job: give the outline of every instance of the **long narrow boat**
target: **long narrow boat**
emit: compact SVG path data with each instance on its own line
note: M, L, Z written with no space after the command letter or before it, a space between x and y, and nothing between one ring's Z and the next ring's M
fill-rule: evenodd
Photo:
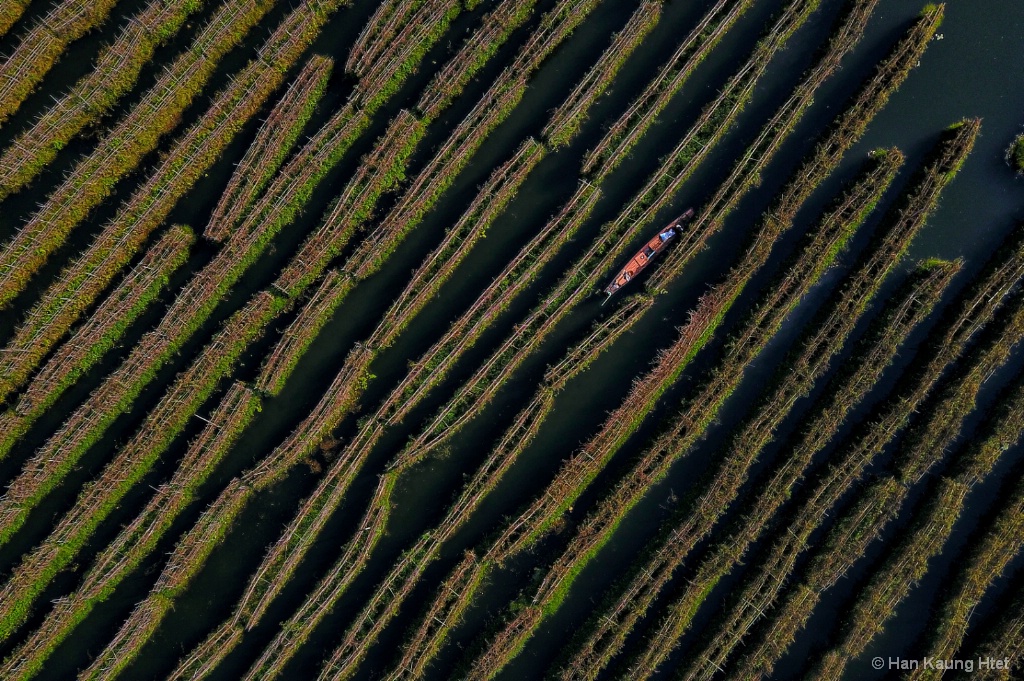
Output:
M638 275L650 262L657 254L666 249L670 241L678 235L684 223L693 218L694 212L692 208L685 212L662 229L651 239L629 260L612 281L604 290L605 295L610 296Z

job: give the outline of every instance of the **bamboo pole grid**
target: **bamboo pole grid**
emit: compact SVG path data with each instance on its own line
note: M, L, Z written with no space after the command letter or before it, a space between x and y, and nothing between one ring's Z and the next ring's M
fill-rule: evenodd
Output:
M599 144L587 152L584 158L583 173L598 181L626 156L639 137L645 134L658 115L689 78L693 71L751 4L754 0L718 0L701 19L645 88L641 96L635 99L630 106L610 127L608 133ZM599 165L603 170L598 176L594 174ZM617 159L606 164L608 159Z
M439 69L425 88L415 106L415 110L426 120L434 120L449 106L470 80L508 38L514 30L520 27L532 14L536 0L504 0L482 18L480 27L469 36L457 54Z
M565 551L552 566L531 596L531 605L512 616L501 631L491 639L487 648L473 663L474 674L491 677L512 658L548 613L557 606L575 575L607 540L609 533L655 482L664 476L668 465L675 459L664 449L680 454L680 441L673 437L675 446L656 446L634 465L609 496L600 502L597 510L585 520L583 526L571 539ZM737 383L747 362L736 362L737 369L718 374L706 394L727 395L731 393L731 384ZM588 477L582 471L570 483L545 494L544 505L555 504L559 494L572 486L586 486ZM760 334L770 338L782 323L778 315L774 324L757 324L757 318L746 328L757 329ZM710 421L710 415L686 412L679 417L687 424L704 424ZM523 551L526 545L518 545L513 540L500 555L501 561ZM585 469L605 458L604 452L600 451L585 457ZM543 526L542 516L555 517L551 511L536 515L528 521L534 528ZM690 442L700 427L695 425L694 433L684 437L683 442ZM796 290L797 297L807 288L805 284ZM721 364L732 364L730 355ZM720 381L726 375L732 376L732 380ZM815 252L814 259L819 260L822 254ZM832 245L826 239L824 244L827 248ZM708 405L701 405L701 410L706 410ZM748 353L739 352L740 358ZM780 312L789 311L784 306ZM719 297L711 293L711 299ZM759 344L762 348L767 340Z
M168 277L184 262L193 241L192 231L184 226L174 226L150 247L139 262L124 277L116 287L66 342L60 346L60 352L51 356L39 370L11 408L18 419L32 420L47 407L82 373L109 349L126 326L139 315L148 303L167 282ZM6 348L4 352L27 353L38 352L39 346L32 341ZM6 355L0 362L0 371L11 371Z
M387 0L379 4L374 14L362 30L350 50L345 65L346 71L360 77L375 60L376 55L392 41L399 28L427 0L413 0L407 3L400 0Z
M56 156L58 152L88 124L105 112L136 83L142 68L150 61L158 46L173 37L189 17L202 7L199 2L167 3L162 0L151 0L145 7L127 21L113 43L102 50L92 71L76 83L35 120L31 127L17 136L0 157L0 198L16 191L27 183Z
M156 81L133 108L104 136L95 150L75 164L59 186L0 252L0 304L6 303L19 293L52 252L95 206L107 197L112 187L123 175L136 167L144 154L152 150L162 136L177 127L178 116L204 86L219 61L269 9L272 1L229 0L214 15L193 42L192 47L162 69Z
M817 443L828 440L854 404L858 402L893 358L907 336L935 302L936 285L949 275L948 269L934 268L927 275L908 284L895 304L884 313L878 326L883 333L867 340L848 363L851 372L840 382L832 382L818 402L829 405L805 420L800 432L811 434L803 438L816 444L798 446L750 504L753 510L744 509L740 528L732 527L704 563L713 567L702 569L701 574L715 575L738 559L767 523L778 504L788 497L790 488L801 474L811 454L818 449ZM693 529L685 524L666 524L667 532L655 552L604 608L595 612L590 621L591 628L561 671L561 679L593 678L619 650L625 637L645 612L693 546ZM772 420L758 416L752 425L772 427ZM842 343L847 334L838 330L833 345ZM717 505L715 495L707 494L703 499ZM793 372L793 380L804 382L800 372ZM769 399L763 399L764 408L771 409ZM699 507L701 502L697 501L688 506ZM694 578L694 585L701 584L700 578Z
M336 199L319 225L304 241L298 252L277 279L274 286L293 295L307 287L319 272L338 254L354 233L357 227L369 219L374 205L383 193L394 188L400 178L401 169L425 133L426 125L415 116L404 109L397 114Z
M213 241L222 242L256 202L293 147L323 93L333 66L333 59L315 55L307 61L261 125L257 135L236 167L203 232L204 237Z
M412 19L406 23L392 41L381 44L381 49L373 55L373 59L364 73L360 73L360 80L355 90L355 97L367 108L374 108L381 102L395 93L409 71L422 60L427 51L448 29L452 20L461 12L462 6L458 0L427 0L418 10Z
M67 46L104 21L119 0L102 0L84 4L76 0L63 0L53 7L24 34L16 47L0 64L0 123L18 109L23 101L56 62Z

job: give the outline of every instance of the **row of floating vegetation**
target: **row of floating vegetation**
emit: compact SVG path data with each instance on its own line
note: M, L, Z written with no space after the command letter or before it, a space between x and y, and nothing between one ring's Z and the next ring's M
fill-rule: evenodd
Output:
M902 389L873 410L877 417L863 435L843 445L829 465L813 473L806 488L820 484L822 493L802 500L772 525L789 527L794 534L776 540L754 564L763 568L757 580L748 580L734 592L733 604L715 627L730 625L737 640L745 634L776 599L808 538L832 506L859 478L866 465L887 442L904 428L915 408L923 402L946 368L956 360L982 327L990 323L1004 304L1003 293L1016 285L1021 274L1019 266L1008 270L997 265L974 281L943 316L940 336L917 355L921 362L901 378ZM770 670L789 644L820 596L816 589L800 589L768 616L769 624L760 633L769 633L747 648L737 663L752 674L756 668ZM723 659L732 651L731 647L721 653ZM745 619L743 629L736 628Z
M218 372L214 371L211 373L207 371L196 372L206 377L206 383L209 384L213 381ZM260 321L245 325L245 327L251 330L261 328L265 325L265 320L260 320ZM141 645L141 640L135 639L135 645ZM230 251L230 244L228 244L224 251L226 252ZM546 44L545 47L550 50L550 44ZM206 370L212 369L208 367L202 367ZM118 664L121 665L126 664L126 661ZM201 401L203 400L197 400L197 406ZM275 305L275 307L280 307L280 305ZM206 394L206 390L204 392L200 394ZM232 236L232 239L237 236Z
M113 42L102 50L92 71L80 80L65 94L35 120L31 127L18 135L0 157L0 199L23 187L49 164L68 143L109 110L137 83L141 71L153 58L158 49L174 37L188 19L202 7L202 1L166 3L161 0L152 0L129 20Z
M141 98L103 137L91 152L77 161L61 183L0 251L0 305L7 304L26 287L30 279L91 211L108 197L120 179L137 167L145 155L154 150L162 137L175 129L184 110L203 89L220 61L269 10L273 3L247 0L231 0L216 12L193 41L189 48L163 69L158 79ZM259 87L276 73L279 83L284 74L265 66L258 58L249 68L231 79L237 88ZM266 45L276 52L277 45L269 41Z
M334 439L373 381L374 363L403 337L508 208L537 168L576 141L595 105L661 20L663 0L642 0L593 64L548 112L545 124L521 136L347 354L310 413L270 452L224 483L218 481L212 502L203 493L264 405L280 395L324 328L353 290L391 262L526 96L534 73L600 5L600 0L561 0L535 18L535 0L384 0L379 2L332 80L333 59L305 53L344 0L305 0L292 10L272 0L223 0L170 60L163 52L203 2L147 2L100 52L91 71L57 99L0 156L0 199L20 191L56 159L66 145L112 110L125 110L0 250L0 306L28 299L27 312L0 353L0 459L70 392L75 400L68 417L32 451L0 497L0 546L15 547L30 518L148 389L152 403L99 464L99 473L71 493L48 535L33 542L0 583L0 641L9 644L0 677L23 680L38 675L97 607L152 558L197 501L205 507L160 561L156 582L78 678L115 679L137 660L246 508L306 461L320 477L253 571L231 613L180 659L169 679L204 679L246 641L260 645L242 678L260 681L288 674L288 665L360 579L391 529L397 489L501 395L529 361L550 351L552 359L439 519L372 580L330 644L318 678L333 681L360 674L366 657L418 592L429 589L387 665L385 679L422 678L485 591L490 577L544 544L536 578L510 604L506 598L484 632L474 632L460 671L473 678L495 678L551 619L633 509L692 451L810 288L820 283L864 222L870 220L905 160L897 148L875 152L857 177L830 203L659 432L606 488L594 484L697 361L755 277L760 277L808 204L922 56L943 17L942 5L928 5L801 161L724 277L695 303L675 337L539 492L477 545L452 555L456 540L543 428L559 394L653 309L763 176L821 88L859 42L878 0L850 0L812 64L696 212L642 288L555 349L546 348L733 129L772 64L819 7L820 0L787 0L739 68L688 127L673 149L548 290L529 293L595 213L604 185L754 0L717 0L583 156L572 194L341 441ZM1019 378L986 425L985 438L941 457L976 409L982 383L1009 360L1023 333L1024 237L1015 236L943 313L930 338L889 392L874 406L867 398L907 342L940 305L962 263L923 261L885 302L839 371L837 363L972 148L980 123L965 119L947 132L887 213L866 251L798 337L751 413L738 424L651 544L603 596L549 672L560 679L596 679L601 674L660 674L684 640L694 661L680 678L715 678L726 667L742 676L768 676L823 597L903 511L906 529L847 600L849 616L804 668L813 678L840 678L947 544L970 494L1020 436ZM1018 554L1023 484L1019 480L956 569L922 639L936 656L954 656L965 644L970 614ZM0 121L14 113L68 45L104 20L116 3L62 1L27 30L12 58L0 65ZM272 636L262 641L252 631L267 617L386 436L413 429L406 442L391 452L360 520L349 524L348 539ZM358 142L368 151L350 164L339 192L263 288L221 309ZM253 137L214 206L199 244L188 226L164 224L181 201L247 127ZM72 233L140 167L138 186L36 298L29 284ZM193 272L92 392L78 399L71 388L108 361L182 270ZM284 18L209 103L200 99L231 51L268 16ZM786 457L755 477L765 452L799 402L824 382ZM437 389L511 308L526 313L499 336L490 352L439 399ZM418 92L403 93L425 56L445 39L457 18L472 26ZM440 120L506 43L519 41L460 121ZM998 651L1020 638L1020 616L999 619L973 650ZM724 579L739 573L726 605L697 636L684 637ZM93 556L86 554L116 509L131 497L142 505ZM76 562L84 566L73 590L42 611L39 601ZM350 91L315 131L307 130L326 94L341 79ZM823 464L819 456L857 412L870 409L863 426ZM170 451L184 452L165 479L138 496L141 485ZM131 106L121 105L152 61L167 62ZM27 3L12 2L0 9L0 36L16 23ZM554 536L586 492L583 520ZM417 409L440 403L422 424L404 424ZM926 485L933 497L910 508L911 490ZM178 131L183 112L204 101L194 123ZM448 127L436 149L426 150L434 125Z
M212 241L223 242L250 211L293 149L325 91L333 66L333 60L315 54L302 67L261 125L259 131L232 175L211 215L202 236Z
M948 539L975 480L983 479L999 459L990 457L983 461L960 464L978 471L967 479L949 475L938 475L924 501L915 509L904 534L892 544L881 564L854 597L848 616L831 648L811 664L810 678L839 678L851 658L859 654L892 616L892 603L904 599L912 585L926 573L929 560L938 554ZM997 321L998 331L970 356L946 381L940 392L905 436L895 455L889 475L899 484L889 499L879 503L879 526L869 533L875 537L894 518L905 503L911 486L919 482L927 470L936 466L959 432L964 419L975 407L977 394L984 380L1006 363L1012 350L1024 337L1024 308L1019 299L1008 302L1002 319ZM884 478L871 484L884 484Z
M0 457L7 455L16 442L29 428L58 398L107 353L166 286L172 273L183 264L193 243L193 234L187 227L178 225L169 229L147 249L141 260L132 268L82 325L77 328L73 336L60 346L61 351L49 357L36 373L11 407L0 415L0 430L3 434L0 443ZM34 339L24 343L25 353L6 353L0 363L1 368L14 372L12 365L22 362L26 354L46 344Z
M976 530L981 536L977 544L967 550L942 598L934 608L923 641L927 654L938 659L955 659L962 650L972 612L991 589L995 581L1003 575L1021 547L1013 540L1024 532L1024 486L1018 473L1016 483L1008 483L1009 493L1001 503L994 518L986 527ZM1007 444L1017 442L1022 434L1022 390L1024 383L1018 378L996 407L993 415L985 424L982 437L965 446L971 449L957 457L951 467L950 475L971 485L978 484L1004 452ZM917 669L907 675L913 680L939 677L935 670Z
M463 43L458 52L437 71L423 91L415 106L416 111L427 120L434 120L449 107L470 81L495 55L498 49L508 41L514 31L520 27L532 16L536 0L503 0L483 17L480 25ZM552 15L545 15L542 21L554 21Z
M25 380L36 365L101 294L169 214L173 207L215 161L247 120L255 114L284 78L284 71L299 58L317 28L311 14L300 9L292 13L267 40L266 60L254 60L224 89L200 119L175 142L169 154L105 225L86 250L69 265L30 310L7 347L5 358L8 370L0 383L0 395L7 396ZM272 210L254 217L268 234L277 225ZM277 190L281 181L271 187Z
M555 494L547 495L545 499L557 499L564 504L570 504L573 497L572 493L567 495L566 490L559 490ZM523 431L513 432L514 436L504 438L508 442L513 442L517 449L524 440ZM536 417L543 408L532 404L522 412L530 417ZM502 460L514 459L514 453L511 457L509 452L502 451ZM624 419L612 419L612 422L622 423ZM590 457L587 461L593 461L596 457ZM825 143L821 146L827 148L829 144ZM490 472L485 466L483 471ZM517 420L516 425L522 423ZM472 491L473 486L471 482L470 487ZM494 483L494 479L490 482ZM433 626L432 623L428 626ZM554 517L549 515L548 517Z
M841 251L840 247L866 217L864 208L877 200L877 188L868 183L866 190L856 191L860 200L824 217L814 229L815 237L801 251L796 261L786 270L785 279L767 289L772 293L757 304L756 310L743 325L700 394L717 396L685 406L676 421L670 422L668 434L631 464L626 474L583 522L523 608L517 605L501 631L495 635L472 668L483 676L492 677L511 659L545 618L557 609L578 573L594 558L629 511L640 501L648 487L666 474L669 465L683 455L714 418L718 410L742 379L745 368L753 362L799 300L817 282ZM728 280L705 295L688 324L720 316L701 309L706 300L713 306L736 296L738 281ZM547 495L550 499L565 497L570 505L595 475L589 470L584 478L577 474ZM501 560L524 553L550 525L542 521L531 533L514 538ZM620 449L622 438L594 450L586 448L579 453L590 461L606 461ZM765 259L774 240L758 233L748 254L755 260ZM733 269L730 279L746 280L757 270L743 261ZM701 509L713 507L713 503L728 499L733 487L727 479L722 490L714 488L716 497ZM621 422L627 412L632 418L633 409L614 414L609 423ZM724 473L743 467L741 462L725 462ZM548 520L560 517L562 508L542 513ZM778 224L770 219L764 221L769 231ZM857 292L857 287L849 287L848 292Z
M896 265L930 214L930 207L945 183L934 186L931 193L922 191L933 179L945 177L948 167L937 163L923 171L921 181L907 193L905 210L890 216L870 255L857 265L845 284L839 299L828 305L821 314L822 329L841 327L860 316L879 289L886 276ZM715 498L698 500L689 506L690 515L683 524L673 529L671 536L680 560L699 540L707 537L716 522L738 495L757 451L730 447L718 471L709 482ZM705 569L703 565L700 573L671 606L671 613L659 624L660 640L648 643L641 659L642 666L651 674L673 648L675 643L689 627L693 614L702 601L723 575L721 567ZM940 264L926 269L922 293L934 297L939 294L959 267ZM838 348L827 343L819 347L811 341L804 358L787 358L787 366L814 372L807 364L820 351L823 356L827 348L837 353ZM731 543L728 551L739 550L743 544ZM851 323L844 331L848 335L854 328ZM960 152L965 156L970 150L969 146ZM710 558L707 565L714 566L716 561ZM709 666L699 666L699 670L708 670Z
M0 7L0 37L3 37L9 30L21 17L30 4L31 0L11 0Z
M1013 169L1018 172L1024 172L1024 133L1016 137L1009 148L1007 154L1008 161Z
M429 255L368 340L351 352L328 394L360 383L377 349L391 344L397 334L448 276L494 217L505 205L526 174L542 158L543 146L528 138L506 163L495 172L439 246ZM277 585L286 582L279 576L290 574L302 556L310 538L320 525L318 521L311 526L290 528L285 540L276 545L251 582L233 619L237 624L244 620L253 625L277 591ZM360 526L358 546L351 546L345 555L366 556L368 543L372 549L387 517L388 499L392 481L398 474L391 474L382 480L370 511ZM274 647L280 654L261 661L266 667L253 674L269 674L287 659L294 644L320 620L318 614L326 611L323 602L314 602L306 610L312 613L309 617L296 616L296 624L286 629L288 644ZM340 499L369 449L368 443L357 436L353 442L359 444L355 458L342 452L332 469L344 471L344 478L330 490L330 499ZM312 416L320 428L328 409L335 414L325 422L336 423L346 411L346 402L326 398ZM316 495L307 502L307 508L317 510L299 514L303 518L326 518L336 502L315 501ZM222 628L210 635L202 647L207 653L222 654L220 642L227 640ZM328 597L332 590L323 585L316 590L321 600L334 601L340 593L336 585L333 597ZM348 584L350 572L334 571L336 583ZM206 657L198 651L187 659L186 665L198 664ZM298 440L307 447L318 438L304 432ZM374 441L372 425L367 439ZM603 61L594 68L608 68ZM324 480L332 480L332 472ZM610 49L621 50L616 44Z
M699 523L675 523L667 523L662 533L668 535L652 545L650 557L637 567L633 575L606 597L605 602L583 628L561 673L563 679L590 678L611 662L620 651L626 637L644 616L654 600L692 549L701 529ZM864 387L872 385L892 359L906 337L929 311L938 282L948 273L948 268L933 268L910 286L904 287L889 309L881 314L878 326L884 333L871 340L857 357L847 362L851 369L849 379L826 394L830 410L806 428L815 443L828 440L863 394ZM729 528L727 537L714 547L712 554L698 571L695 581L707 584L705 574L715 580L744 553L745 547L757 539L774 512L789 496L816 447L809 445L795 449L783 468L765 486L765 490L748 503L749 509L742 517L742 526ZM800 395L799 376L774 382L772 394L785 392L786 398L779 409L766 398L760 400L762 406L744 430L735 434L729 446L730 455L744 436L753 440L751 456L757 456L762 446L761 439L776 426L779 412L786 413L792 405L791 396ZM836 311L822 325L819 334L828 333L828 343L817 364L827 364L835 350L850 334L841 328L847 322L833 305L823 309ZM701 513L713 524L730 501L728 493L723 500L716 494L706 494L684 506L691 509L699 500L708 500L711 506L708 513ZM806 355L807 341L796 346ZM850 301L856 303L861 296L852 295ZM641 573L650 575L650 579L640 578Z
M96 558L74 593L54 604L54 608L26 641L21 642L0 668L6 678L27 678L37 673L57 645L66 638L97 605L110 597L117 585L149 555L175 518L193 501L199 488L225 456L243 428L260 408L260 398L244 384L236 382L228 391L216 411L210 414L207 425L195 440L189 443L188 450L170 481L160 486L141 512ZM37 584L21 584L18 590L12 589L12 581L4 586L5 593L11 592L12 603L20 603L24 609L27 592L33 590L51 568L45 565L32 566L32 559L24 561L20 573ZM43 551L36 551L33 559L41 555Z
M754 0L718 0L709 11L704 15L658 72L657 76L650 81L643 92L613 124L601 142L588 152L584 160L583 171L587 174L593 174L597 182L614 167L608 164L608 160L625 158L634 145L647 131L672 98L684 85L698 66L750 6Z
M0 124L10 117L49 71L64 52L67 46L104 21L116 4L118 0L100 0L96 2L84 3L74 0L63 0L37 19L30 29L23 34L13 52L7 56L0 67Z

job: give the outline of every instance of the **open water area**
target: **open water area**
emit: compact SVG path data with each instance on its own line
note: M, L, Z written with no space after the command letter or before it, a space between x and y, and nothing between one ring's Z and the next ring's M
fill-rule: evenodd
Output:
M578 576L568 596L498 679L540 679L557 667L564 646L671 516L672 500L690 493L738 421L749 413L794 340L870 241L870 233L945 128L967 116L983 119L977 145L899 268L883 287L879 301L893 292L919 259L964 259L945 301L963 287L1024 216L1024 178L1014 176L1003 155L1024 124L1024 4L1017 0L951 1L938 35L912 73L833 174L811 197L761 273L748 285L712 341L565 517L558 531L492 575L428 672L428 679L454 679L482 634L496 627L511 600L539 580L574 529L686 399L693 399L731 332L755 303L816 218L863 167L872 149L898 146L908 158L894 186L833 268L800 304L727 402L706 437L629 513L612 540ZM387 670L439 583L467 549L482 545L533 499L568 456L593 434L684 323L697 301L739 258L755 225L815 141L922 9L921 0L880 0L860 43L818 91L813 106L717 235L645 316L557 397L553 414L469 523L460 529L366 658L355 678L376 679ZM37 679L70 680L98 654L154 583L169 551L229 480L272 451L315 406L354 345L372 332L380 315L474 197L494 167L507 159L526 136L538 136L550 112L588 69L636 7L632 1L604 0L537 71L522 102L487 140L430 213L377 272L353 290L308 349L280 395L264 399L263 409L150 558L57 649ZM783 0L757 0L673 100L632 154L602 185L602 199L577 236L457 365L450 377L373 451L342 504L265 617L208 678L221 681L239 680L333 562L358 523L388 461L503 339L644 182L745 58ZM359 412L348 417L333 436L341 444L356 432L356 423L400 382L408 365L435 342L511 257L576 190L582 158L711 5L711 0L667 0L661 20L625 65L570 146L547 155L456 273L395 344L379 355ZM428 458L399 480L387 531L360 576L287 666L283 679L313 679L375 587L401 553L442 518L453 498L532 394L547 367L611 310L596 293L565 319L482 413L448 443L443 456ZM10 572L22 554L43 539L80 489L130 436L170 383L228 316L272 281L320 218L395 113L413 104L432 73L494 2L462 15L313 195L308 204L184 347L0 552L0 575ZM251 573L332 460L330 446L249 506L122 679L161 679L232 611ZM948 544L878 637L848 669L846 679L898 678L870 666L872 656L915 658L928 616L963 553L989 522L1009 478L1021 473L1024 446L1009 448L991 476L973 492ZM826 0L777 57L735 125L659 217L658 225L707 200L816 57L845 2ZM217 250L200 239L160 300L130 327L122 343L49 410L0 466L0 484L7 485L32 453L156 323L174 294ZM41 622L50 601L71 591L92 560L167 479L204 422L196 418L93 536L80 559L48 587L29 622L0 648L2 658ZM122 0L101 29L76 42L15 116L0 126L1 149L77 78L143 0ZM879 542L825 598L772 677L802 679L806 660L826 650L855 590L883 555ZM159 150L116 187L114 195L77 229L11 307L0 311L0 343L7 343L18 319L159 160ZM377 3L357 0L335 14L310 51L337 59L328 89L304 134L318 128L353 90L341 64ZM540 0L537 11L428 131L409 167L409 177L419 170L527 37L554 0ZM166 221L202 229L263 115L250 122ZM30 187L0 203L0 236L5 242L80 156L95 144L95 134L71 143ZM211 83L184 114L181 126L194 121L294 2L282 0L222 63ZM694 663L687 651L743 573L742 569L719 583L658 679ZM185 46L216 3L212 2L144 69L138 85L104 122L125 113L170 57ZM968 442L1004 387L1024 370L1021 351L987 382L959 440ZM977 637L1010 591L1024 582L1024 559L1020 554L975 613ZM249 381L293 314L277 320L246 355L234 376ZM817 393L799 403L754 471L754 478L786 453L784 443ZM896 384L912 353L906 348L868 399L872 405ZM55 2L36 0L23 20L0 43L0 55L28 22ZM906 510L882 535L888 540L907 530ZM917 348L934 329L934 315L910 340ZM841 435L850 438L869 409L856 413ZM651 632L649 621L635 631L627 646ZM226 383L198 413L209 415ZM376 212L382 216L395 198L389 194ZM908 510L920 503L926 491L911 496Z

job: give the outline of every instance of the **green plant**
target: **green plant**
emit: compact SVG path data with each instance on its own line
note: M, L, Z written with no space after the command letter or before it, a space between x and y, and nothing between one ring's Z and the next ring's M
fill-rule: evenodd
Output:
M40 416L82 375L99 361L117 342L132 323L158 295L168 281L168 275L182 265L186 259L194 235L186 226L174 226L151 247L140 262L65 344L61 345L61 351L51 357L34 376L10 412L4 415L9 419L0 446L0 458L6 455L15 441L25 433L32 422ZM28 347L38 348L38 340L34 340ZM16 356L19 363L25 359L25 353ZM38 353L31 358L38 361L44 354ZM5 368L11 371L9 363Z
M177 58L143 97L113 128L90 154L78 161L68 175L42 206L0 251L0 305L6 304L26 286L31 276L43 265L47 258L94 207L107 198L118 181L137 166L145 155L154 149L162 137L177 126L181 113L200 92L220 60L272 6L272 0L230 0L212 17L207 30L197 35L195 47ZM173 98L164 96L167 91L174 92Z
M100 555L76 592L58 603L58 612L51 615L0 667L7 679L32 675L52 651L96 606L110 596L119 582L154 548L159 537L192 500L194 492L209 475L245 426L259 409L259 399L243 385L236 382L229 391L220 408L211 415L210 424L190 446L186 456L169 485L161 486L134 523L125 528ZM56 532L41 546L25 557L3 589L5 596L5 615L11 614L10 603L23 608L57 571L74 557L74 549L80 546L96 527L96 520L88 516L71 519L63 533ZM113 502L109 498L89 500L87 512L108 509ZM92 493L109 494L101 485L93 485ZM53 544L60 541L56 560L52 558ZM117 491L118 484L108 488Z
M248 213L294 146L325 90L333 65L331 58L314 55L306 63L274 107L234 172L211 215L203 236L215 241L223 241Z
M585 174L599 180L610 172L625 158L641 136L645 134L675 93L679 91L697 67L714 48L751 4L751 0L718 0L699 23L705 28L694 31L688 35L630 108L612 125L608 135L585 156L583 170Z
M113 8L118 0L99 0L89 3L85 12L78 0L63 0L40 18L21 39L19 43L0 65L0 79L6 84L0 95L0 124L13 114L55 63L68 45L102 22ZM21 13L15 7L12 15Z
M587 109L608 87L623 64L661 18L661 0L648 0L639 6L620 33L615 36L611 44L596 63L553 115L540 135L554 148L568 144L578 131L584 120Z
M1016 172L1020 173L1024 172L1024 133L1016 137L1008 150L1007 157L1011 166Z
M86 126L111 108L136 82L141 69L149 62L158 46L175 35L187 19L202 8L202 0L196 0L184 3L167 3L162 0L151 0L125 27L112 44L103 50L97 60L94 70L73 86L71 91L48 108L0 157L0 198L21 188L36 175Z

